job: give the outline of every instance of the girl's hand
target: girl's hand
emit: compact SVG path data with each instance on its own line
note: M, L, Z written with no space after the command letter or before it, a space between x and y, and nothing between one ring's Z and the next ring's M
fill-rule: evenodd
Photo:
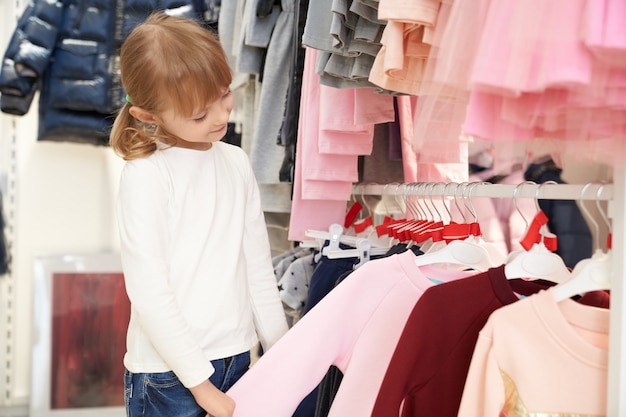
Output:
M207 380L199 385L190 388L190 390L198 404L207 412L209 417L232 417L234 412L235 406L234 400L214 386L211 382Z

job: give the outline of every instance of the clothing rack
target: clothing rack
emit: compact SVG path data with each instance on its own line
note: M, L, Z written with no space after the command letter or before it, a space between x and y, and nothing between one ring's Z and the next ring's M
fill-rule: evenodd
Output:
M626 397L620 394L626 392L626 263L626 167L615 167L613 183L593 183L594 187L584 187L588 184L555 184L551 183L539 184L525 182L517 185L505 184L471 183L463 187L448 186L444 183L421 187L416 184L372 184L354 185L353 195L378 195L442 197L460 197L523 198L565 200L599 200L608 202L608 215L612 220L611 226L612 234L612 252L617 255L612 257L613 278L611 285L607 403L607 417L626 417Z
M435 186L421 187L416 184L372 184L356 185L353 189L354 195L384 195L442 197L440 196L456 197L467 197L516 198L531 198L561 200L579 200L585 184L578 185L574 184L554 184L550 183L542 184L529 183L513 184L469 183L465 186L461 183L457 188L450 183L427 183ZM613 199L614 185L598 183L596 187L591 188L581 197L586 200L594 200L609 201ZM598 195L596 190L602 187Z

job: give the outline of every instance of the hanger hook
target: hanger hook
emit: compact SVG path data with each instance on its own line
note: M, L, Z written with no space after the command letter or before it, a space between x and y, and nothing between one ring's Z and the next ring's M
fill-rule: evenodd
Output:
M558 184L556 181L552 180L548 180L538 185L535 192L535 204L537 211L538 214L541 210L539 203L539 197L540 191L542 187L548 184ZM541 226L541 242L543 245L545 241L544 237L545 238L546 225Z
M454 196L454 200L455 204L463 219L463 223L467 223L467 220L464 213L464 210L462 210L458 202L457 197L458 197L457 192L461 186L462 187L463 187L461 195L463 195L465 189L467 184L467 182L463 182L459 184L457 184L457 188L455 189Z
M443 217L441 213L436 206L436 205L433 200L433 196L435 189L438 185L445 184L441 182L433 182L432 185L430 195L430 201L433 208L436 212L438 216L438 221L443 221Z
M364 205L367 210L368 213L366 214L370 215L371 214L366 202L365 201L365 195L364 197L365 189L366 184L359 184L360 188L360 196L362 205ZM362 215L361 213L358 214Z
M474 182L469 185L468 195L467 198L469 206L467 206L471 213L474 219L474 222L477 223L478 221L477 211L476 211L472 198L472 193L477 186L482 185L487 183L484 182Z
M421 193L422 201L424 205L425 210L427 210L430 215L431 216L427 219L433 221L435 217L435 215L434 214L427 203L426 196L427 198L427 190L431 183L423 183L423 190Z
M522 218L525 224L525 228L527 231L529 227L529 223L520 209L518 205L517 198L517 194L520 188L524 185L535 185L537 184L533 181L526 181L516 185L513 191L513 203L516 210Z
M539 198L540 190L544 185L551 184L558 184L556 181L552 180L548 180L538 185L535 192L535 206L538 213L541 209L539 203Z
M396 202L402 211L404 211L404 212L406 216L407 212L406 200L402 200L402 198L398 199L405 193L400 193L399 191L400 187L404 187L406 193L406 188L407 184L405 183L399 183L396 187L394 194L394 198Z
M361 199L367 211L367 216L372 216L373 212L371 207L365 197L365 190L367 185L376 185L376 183L374 182L369 182L371 183L366 183L362 184L361 193Z
M413 183L406 183L408 184L404 184L402 195L405 208L405 214L406 212L408 218L413 217L417 215L409 199L410 191L414 185Z
M414 183L410 189L410 194L413 202L413 206L417 215L416 219L417 218L425 219L429 217L421 204L419 198L423 184L424 183Z
M421 204L419 198L423 184L424 183L414 183L411 189L411 196L414 206L415 210L418 214L418 218L422 219L426 219L428 216Z
M386 183L383 187L383 189L381 195L381 200L383 204L383 207L385 212L385 216L390 216L390 213L388 208L387 203L384 197L387 189L389 185L392 185L390 183Z
M448 215L449 222L452 221L452 215L450 210L448 206L448 202L446 200L447 194L446 190L449 185L453 185L455 183L441 183L445 185L444 186L442 194L442 203Z
M605 182L601 182L601 184L598 188L597 192L596 193L596 206L600 214L608 229L609 233L612 233L612 226L609 219L607 214L600 204L600 196L606 184Z
M599 223L595 220L585 204L584 198L586 190L595 183L589 182L583 186L580 192L579 201L580 206L582 211L585 215L588 220L592 223L596 232L596 237L600 235ZM596 250L600 250L600 246L597 238L596 241Z

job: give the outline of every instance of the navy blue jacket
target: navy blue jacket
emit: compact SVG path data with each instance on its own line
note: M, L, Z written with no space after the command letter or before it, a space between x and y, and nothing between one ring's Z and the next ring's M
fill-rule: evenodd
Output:
M119 50L123 41L134 27L145 20L149 14L157 10L179 16L203 20L205 8L203 0L33 0L22 13L5 53L0 74L0 110L5 113L23 115L28 112L36 92L39 92L39 113L38 140L48 140L107 145L111 127L116 113L126 99L119 77Z

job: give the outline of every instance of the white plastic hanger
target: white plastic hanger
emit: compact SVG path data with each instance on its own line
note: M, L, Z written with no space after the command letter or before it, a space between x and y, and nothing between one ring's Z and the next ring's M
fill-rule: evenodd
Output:
M455 240L440 249L420 255L415 258L415 265L420 266L438 264L448 264L461 266L483 272L494 266L491 261L488 253L486 249L475 241L475 237L471 236L464 240Z
M484 240L482 236L476 236L476 243L482 246L487 250L492 266L502 265L505 261L507 254L500 249L497 245L492 242L488 242ZM464 200L464 204L468 209L473 217L474 222L479 222L478 216L472 200L471 194L475 186L483 184L490 184L485 182L470 183L468 194L468 198ZM469 205L466 204L466 200Z
M360 267L366 263L370 260L370 256L371 244L367 239L360 239L357 243L357 249L359 252L359 260L353 267L355 270Z
M436 212L441 223L445 224L449 223L452 219L452 215L450 210L448 207L445 196L446 196L446 190L449 185L456 185L458 190L459 184L455 183L451 183L437 182L432 186L430 198L431 204ZM420 245L420 250L424 253L435 252L433 251L439 250L446 246L446 242L442 240L440 241L435 241L431 238L429 238ZM447 213L447 217L442 216L441 212L438 210L436 205L433 200L433 196L434 190L437 185L443 185L443 188L441 196L441 204Z
M482 272L501 264L501 260L494 262L491 257L489 251L479 236L471 235L463 240L454 240L437 250L429 251L415 258L416 265L420 266L438 264L444 264L455 265L473 269ZM475 211L471 211L475 221L477 219ZM462 215L463 211L457 206ZM466 206L470 211L472 210Z
M328 241L328 244L321 249L319 256L323 255L330 259L336 259L353 257L358 258L361 256L361 252L357 246L358 241L364 239L355 236L343 235L344 228L339 224L332 224L329 228L328 232L317 231L313 230L308 230L304 233L309 237L313 237L317 239L324 239L324 241ZM369 251L370 255L384 255L389 249L385 247L372 247ZM343 249L340 247L340 243L355 247L355 249ZM371 246L371 242L368 242Z
M530 250L518 250L510 253L505 263L505 274L508 279L514 279L518 278L527 279L542 279L554 282L558 284L564 282L569 279L571 274L563 260L559 255L548 250L544 243L545 229L543 225L541 233L541 238L540 242L533 245ZM519 187L525 184L537 184L531 181L527 181L516 186L513 193L514 205L524 220L527 230L529 225L518 206L516 200ZM550 183L556 184L556 181L548 181L536 187L535 202L538 213L540 210L538 199L539 191L542 185Z
M611 263L612 259L612 252L609 248L605 254L602 250L598 244L591 258L585 259L578 262L575 266L569 279L564 282L553 287L551 291L556 300L560 301L576 295L582 295L591 291L606 290L610 290L612 277ZM581 191L580 204L583 211L594 226L596 231L596 236L599 236L599 225L584 205L583 198L585 191L592 183L587 183ZM599 204L599 196L604 186L602 184L598 189L596 196L597 206L610 231L610 224Z

